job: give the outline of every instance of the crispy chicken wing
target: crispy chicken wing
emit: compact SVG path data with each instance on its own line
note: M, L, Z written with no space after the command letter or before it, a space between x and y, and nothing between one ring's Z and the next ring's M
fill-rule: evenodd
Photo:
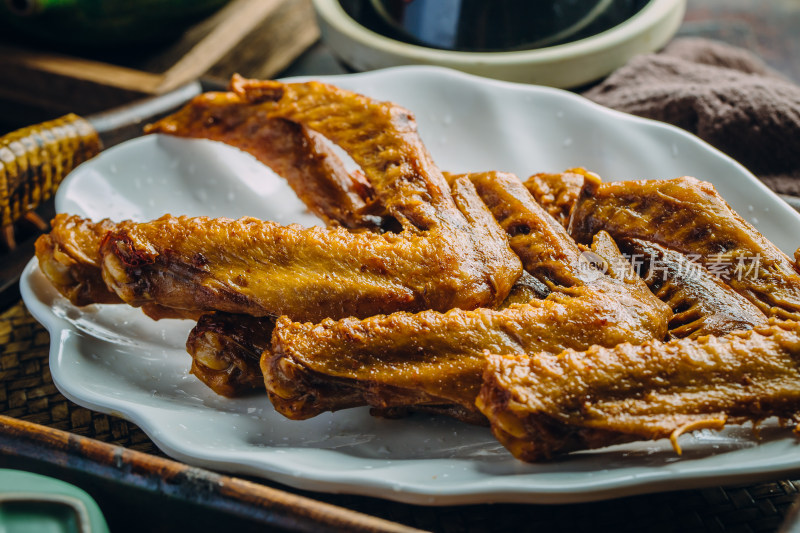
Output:
M637 346L626 343L610 348L596 346L584 351L567 350L560 354L544 353L533 355L490 355L477 405L491 422L493 433L517 458L527 461L541 461L572 450L602 447L623 442L671 437L677 451L677 437L684 432L707 427L719 429L727 422L757 421L774 416L800 421L800 323L792 321L772 321L769 325L720 337L708 336L697 339L681 339L665 343L653 341Z
M749 300L767 315L787 319L800 319L800 270L786 255L731 209L711 184L687 177L682 179L601 183L587 178L580 197L572 212L569 229L571 235L581 242L587 242L599 230L606 230L616 239L632 237L651 241L697 259L704 267L719 274L728 285Z
M750 329L767 323L767 317L752 303L732 289L700 264L689 261L684 255L656 244L638 239L621 239L618 244L635 265L643 267L642 277L657 297L669 305L674 313L669 323L670 335L675 338L696 338L707 335L723 335L733 331Z

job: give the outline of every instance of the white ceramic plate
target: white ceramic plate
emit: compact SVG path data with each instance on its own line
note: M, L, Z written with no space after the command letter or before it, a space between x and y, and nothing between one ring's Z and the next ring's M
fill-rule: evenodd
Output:
M364 408L322 415L307 421L289 421L276 414L264 395L232 400L217 396L187 373L191 362L183 347L192 324L184 321L150 321L139 311L122 305L75 308L55 292L32 261L22 277L21 288L28 309L50 330L52 341L50 365L55 384L69 399L90 408L135 421L167 454L189 463L225 471L263 476L295 487L323 491L357 493L415 503L440 504L487 502L576 502L646 492L754 480L800 470L800 445L790 432L767 424L759 441L744 427L718 433L703 431L681 437L685 454L677 456L666 441L633 444L575 454L547 464L531 465L512 459L485 428L473 427L444 418L417 416L402 420L373 419ZM583 165L607 179L668 178L689 174L712 181L732 205L784 250L791 253L800 242L800 217L737 163L679 129L608 110L572 94L558 90L492 81L433 67L412 67L322 79L371 96L397 102L416 113L421 135L441 168L453 171L506 170L525 176L537 171L557 171ZM92 217L150 219L164 214L251 215L284 222L315 223L286 185L248 155L212 142L149 136L116 146L76 169L58 190L57 210Z

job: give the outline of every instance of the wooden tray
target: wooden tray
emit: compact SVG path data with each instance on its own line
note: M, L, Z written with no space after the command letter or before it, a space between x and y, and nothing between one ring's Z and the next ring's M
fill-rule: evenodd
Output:
M0 417L0 467L14 467L59 477L85 488L101 505L115 531L235 530L243 533L265 529L402 531L402 524L439 532L540 531L777 531L788 509L800 492L800 482L788 479L745 486L661 493L586 504L545 506L509 504L454 506L430 508L358 496L313 493L286 488L265 480L247 481L168 461L138 426L117 417L91 411L71 402L59 393L51 380L48 363L49 334L29 315L22 302L14 301L9 309L0 312L0 414L14 419ZM0 70L5 59L0 48ZM4 75L1 90L9 86Z
M98 501L113 531L134 529L138 531L215 530L257 531L267 526L296 531L345 531L371 533L412 533L418 530L239 478L217 474L213 472L85 437L0 415L0 467L22 469L62 479L85 486ZM135 509L141 513L138 517L130 515Z
M228 78L235 72L251 77L270 78L282 70L319 38L319 34L310 0L233 0L214 15L190 28L179 41L166 48L147 55L113 63L21 47L22 46L0 42L0 99L26 105L26 123L31 121L30 108L45 110L52 116L69 112L84 114L99 112L145 96L164 94L202 76ZM14 112L14 106L5 105L0 112Z

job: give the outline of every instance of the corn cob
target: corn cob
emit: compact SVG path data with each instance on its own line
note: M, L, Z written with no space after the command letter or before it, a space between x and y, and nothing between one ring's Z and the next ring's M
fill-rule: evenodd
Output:
M90 123L74 114L69 114L60 118L15 131L0 138L0 229L9 226L50 198L66 175L78 165L101 152L102 145L97 133Z

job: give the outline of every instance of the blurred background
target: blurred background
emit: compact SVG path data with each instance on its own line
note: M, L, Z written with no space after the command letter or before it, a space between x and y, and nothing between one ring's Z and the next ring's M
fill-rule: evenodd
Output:
M0 133L71 112L90 115L146 96L162 94L197 78L223 83L233 72L259 78L342 73L367 66L342 63L342 44L320 40L320 29L311 0L0 0ZM489 3L473 0L340 0L345 12L377 33L402 42L447 50L490 52L532 49L568 43L608 30L644 8L649 0L570 0L551 3L502 0ZM750 49L787 77L800 82L800 40L796 39L800 21L800 3L796 0L688 0L676 35L708 37Z

